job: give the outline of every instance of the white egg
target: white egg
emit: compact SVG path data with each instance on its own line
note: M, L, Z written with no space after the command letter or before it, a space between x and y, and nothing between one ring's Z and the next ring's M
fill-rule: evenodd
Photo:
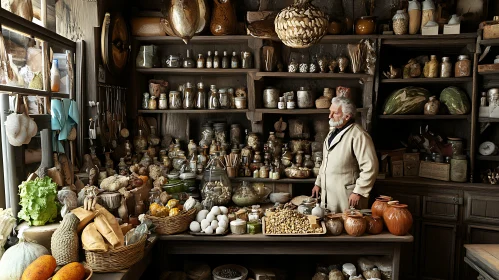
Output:
M219 224L217 220L213 220L211 223L211 227L215 229L219 226Z
M201 221L205 219L209 212L208 210L203 210L199 211L196 217L196 221L200 223L201 223Z
M192 232L200 232L201 230L201 226L198 221L193 221L192 223L191 221L190 227L189 227Z
M216 234L223 234L224 233L226 229L221 227L217 227L216 230Z
M227 216L225 215L219 215L218 217L217 215L217 219L220 223L220 221L226 221L228 224L228 220L229 220Z
M206 228L210 226L210 221L206 220L208 219L203 219L205 220L202 220L201 224L201 228L204 232L206 229Z
M221 210L220 209L218 206L213 206L210 212L210 213L214 214L214 216L220 215L221 214Z
M221 228L227 229L228 225L227 221L223 220L221 221L219 221L218 226L219 227L223 227Z
M228 213L228 208L224 206L220 206L219 208L221 212L223 215L227 215Z
M221 221L222 220L224 215L218 215L217 218L218 221Z
M214 215L211 213L209 213L206 217L206 219L211 223L214 219L215 221L215 215Z
M207 234L213 234L214 231L212 227L210 226L209 226L203 231Z

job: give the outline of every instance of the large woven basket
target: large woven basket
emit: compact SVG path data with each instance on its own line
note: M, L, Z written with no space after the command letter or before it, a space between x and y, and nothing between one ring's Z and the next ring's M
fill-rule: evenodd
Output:
M106 252L97 252L85 251L86 261L88 265L92 268L93 272L107 273L108 272L115 272L126 269L130 267L139 261L143 258L147 237L148 236L144 235L139 242L131 245L109 250Z
M185 231L189 228L190 223L192 222L194 218L197 210L193 208L185 213L174 216L162 217L158 217L147 215L146 214L146 218L150 219L156 227L155 232L159 234L171 235L181 233Z

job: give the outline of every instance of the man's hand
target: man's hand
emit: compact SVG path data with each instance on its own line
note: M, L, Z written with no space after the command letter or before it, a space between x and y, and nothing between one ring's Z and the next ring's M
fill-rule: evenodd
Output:
M358 206L359 202L361 196L359 194L353 193L349 196L349 205L352 207Z
M316 197L317 198L319 197L319 193L321 188L320 187L315 185L313 188L312 193L312 197Z

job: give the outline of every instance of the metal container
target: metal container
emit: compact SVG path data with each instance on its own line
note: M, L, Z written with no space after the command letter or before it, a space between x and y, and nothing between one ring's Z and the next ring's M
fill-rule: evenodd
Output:
M459 138L448 138L448 143L451 144L452 148L452 156L455 157L453 156L463 155L463 140Z
M181 92L179 91L170 91L169 96L169 108L172 109L182 109L182 99Z
M313 108L314 106L314 99L313 92L305 89L304 87L300 87L300 90L297 91L297 104L298 108Z
M272 87L268 87L264 90L263 95L263 106L266 108L271 108L273 109L278 107L279 97L279 93L280 95L279 89Z

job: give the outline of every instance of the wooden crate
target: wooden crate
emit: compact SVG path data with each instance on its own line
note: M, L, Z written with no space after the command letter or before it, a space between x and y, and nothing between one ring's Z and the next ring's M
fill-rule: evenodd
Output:
M440 163L424 161L420 161L419 176L420 177L433 179L445 181L450 181L450 164L444 163Z
M393 178L394 177L403 177L404 173L404 162L401 160L392 160L391 162L392 168L391 173Z
M419 168L420 154L418 153L405 153L403 157L404 169L404 176L418 176L419 172Z

